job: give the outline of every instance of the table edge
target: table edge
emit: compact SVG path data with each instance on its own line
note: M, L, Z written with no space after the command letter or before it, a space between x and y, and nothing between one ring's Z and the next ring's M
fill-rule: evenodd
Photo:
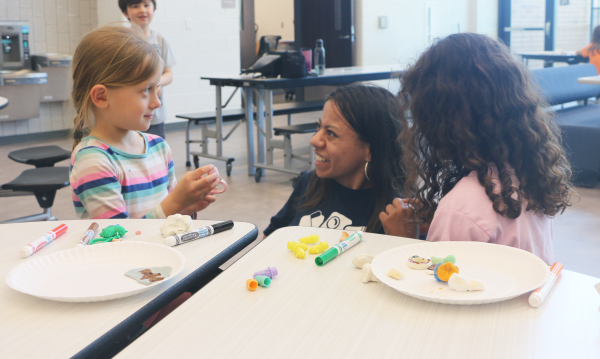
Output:
M255 224L253 229L241 238L225 249L203 265L192 272L176 284L166 290L158 296L141 308L74 355L72 358L91 358L102 357L106 349L125 336L138 325L142 323L153 315L159 310L185 292L195 282L199 280L208 273L216 270L224 263L246 247L258 237L258 229Z

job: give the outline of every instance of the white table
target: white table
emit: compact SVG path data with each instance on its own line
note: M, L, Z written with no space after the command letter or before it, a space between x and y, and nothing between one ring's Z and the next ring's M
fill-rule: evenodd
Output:
M600 85L600 76L589 76L591 77L586 77L578 78L578 83L585 84Z
M233 229L199 240L175 247L187 258L184 270L171 280L148 291L134 296L110 301L90 303L67 303L44 300L15 291L7 286L4 278L11 269L27 260L19 257L19 249L62 223L68 224L68 231L29 258L34 258L56 251L73 248L93 220L76 221L38 222L0 225L0 274L2 278L0 285L1 308L0 313L0 358L67 358L75 355L88 357L100 354L108 346L130 329L130 324L138 325L186 290L209 272L237 253L255 239L258 233L255 225L236 221ZM158 230L164 221L147 219L129 220L96 220L100 225L100 229L112 224L120 224L129 231L123 239L161 243L162 236ZM220 221L194 221L195 228ZM136 230L141 230L143 235L135 235Z
M600 358L600 297L593 287L600 279L579 274L565 270L541 308L529 307L527 294L508 301L486 305L460 306L431 303L408 297L381 283L361 283L361 270L352 267L351 260L360 253L378 254L391 248L418 242L410 239L368 234L363 242L322 267L316 267L313 254L304 260L298 259L286 248L286 242L314 233L331 244L338 243L341 231L298 227L288 227L275 232L171 314L120 353L117 358L443 358ZM254 293L246 289L245 282L254 272L269 266L277 266L279 274L268 289L259 287Z

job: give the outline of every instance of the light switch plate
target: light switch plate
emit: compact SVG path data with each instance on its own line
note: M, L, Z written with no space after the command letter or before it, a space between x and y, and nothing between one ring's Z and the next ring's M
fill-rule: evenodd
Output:
M221 0L221 7L224 8L235 8L236 6L236 0Z
M381 16L379 17L378 18L378 28L381 29L386 29L387 27L387 16Z

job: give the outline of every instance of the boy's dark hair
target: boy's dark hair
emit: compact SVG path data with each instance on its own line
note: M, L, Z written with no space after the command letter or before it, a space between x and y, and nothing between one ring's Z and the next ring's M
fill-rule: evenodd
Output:
M392 203L394 198L401 196L405 180L405 173L401 165L402 150L398 141L402 128L399 118L400 101L390 92L384 88L372 85L355 84L339 88L326 99L335 103L339 112L346 122L357 134L359 139L370 145L371 161L368 166L368 177L372 185L375 201L374 211L366 227L367 232L377 233L383 228L379 218L379 213L385 210L385 206ZM314 171L310 179L306 192L299 207L302 210L313 208L328 200L327 196L332 193L333 179L319 178Z
M437 42L421 55L417 62L401 74L401 90L399 95L402 105L401 116L404 126L408 126L407 112L412 114L412 126L405 127L402 137L407 174L406 192L418 201L417 217L420 222L431 223L436 209L441 199L452 190L459 180L474 171L498 215L513 219L520 216L524 200L527 204L525 210L553 216L571 206L570 199L573 189L570 183L571 169L561 143L560 132L550 113L544 110L545 104L539 89L533 82L529 71L522 63L515 61L506 46L485 35L462 33L448 36ZM496 166L500 184L500 192L495 186L489 171ZM516 186L510 175L512 171L520 183Z
M144 0L118 0L118 3L119 7L123 13L126 13L127 11L128 6L135 5L140 3ZM154 10L156 10L157 6L156 4L156 0L151 0L154 6Z

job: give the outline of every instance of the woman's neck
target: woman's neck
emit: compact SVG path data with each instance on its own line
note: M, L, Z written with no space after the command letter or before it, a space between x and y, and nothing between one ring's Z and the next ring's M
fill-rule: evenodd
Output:
M367 189L372 187L372 183L363 175L364 176L359 176L355 178L340 178L334 180L344 187L354 190L363 189Z

